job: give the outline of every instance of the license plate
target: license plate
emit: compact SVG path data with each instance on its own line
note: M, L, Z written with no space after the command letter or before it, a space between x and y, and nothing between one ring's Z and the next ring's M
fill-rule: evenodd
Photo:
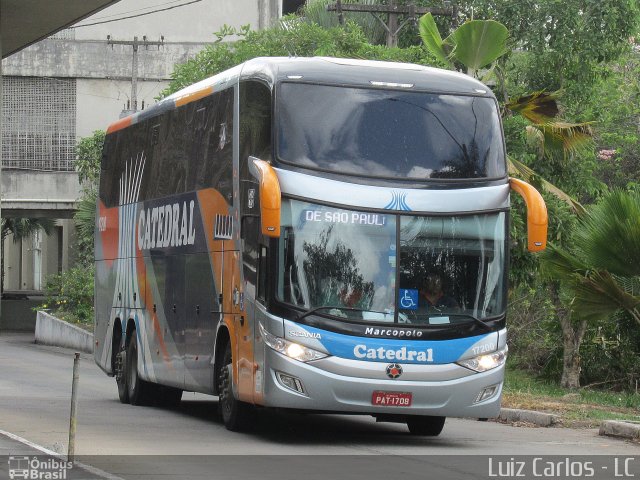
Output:
M394 406L407 407L411 405L412 401L412 394L408 392L394 392L374 391L372 397L372 405L389 406Z

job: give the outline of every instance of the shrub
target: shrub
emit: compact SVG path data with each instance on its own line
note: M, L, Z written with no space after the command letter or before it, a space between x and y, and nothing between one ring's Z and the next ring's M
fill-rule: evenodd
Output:
M48 309L58 317L73 323L92 324L94 316L93 296L94 292L94 266L82 266L70 269L60 274L49 276L45 288L46 299L45 304L40 307Z

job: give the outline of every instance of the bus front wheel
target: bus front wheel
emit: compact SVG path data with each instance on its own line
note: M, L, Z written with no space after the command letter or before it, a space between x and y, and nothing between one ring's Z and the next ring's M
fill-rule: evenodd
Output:
M219 401L218 399L219 410L226 428L231 431L240 431L245 430L249 427L251 413L249 405L235 398L232 385L233 379L231 342L226 345L223 362L218 371L218 385Z
M445 423L446 417L436 416L412 416L407 419L407 424L409 431L412 435L429 436L438 436L442 431Z

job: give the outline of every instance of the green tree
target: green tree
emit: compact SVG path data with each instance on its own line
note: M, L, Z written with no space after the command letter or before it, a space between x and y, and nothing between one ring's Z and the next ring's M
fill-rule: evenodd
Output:
M78 200L78 208L74 216L76 231L76 243L73 247L76 253L77 265L61 274L51 275L47 280L45 288L47 307L55 310L56 315L73 322L90 323L93 319L94 257L94 231L96 215L96 204L98 196L98 186L100 171L100 163L105 135L104 131L95 131L91 136L80 139L76 147L76 167L82 187L81 196Z
M75 167L78 172L81 185L85 188L90 188L94 189L97 185L100 172L100 163L105 136L105 132L97 129L91 136L82 138L78 142L76 149L76 154Z
M339 26L338 13L327 11L327 6L332 3L335 3L334 0L313 0L307 2L302 13L304 21L321 26L326 29L334 28ZM383 44L387 35L381 22L370 13L358 12L351 12L347 14L344 14L347 19L354 22L360 27L368 42L372 44ZM354 3L370 5L381 4L380 0L344 0L342 4Z
M622 51L629 48L629 38L637 33L638 21L638 9L636 0L536 0L516 1L475 0L456 2L458 9L469 18L490 18L505 24L511 35L513 46L526 61L521 64L520 77L526 91L553 90L565 89L583 93L587 99L589 94L583 87L598 78L598 70L601 64L616 60Z
M624 311L640 326L640 193L616 190L602 198L598 204L591 206L579 220L578 226L573 231L570 247L562 247L552 243L541 257L546 274L555 281L553 295L559 295L558 283L567 293L568 297L566 314L560 318L565 343L563 385L574 388L579 386L580 363L580 345L588 324L600 322L607 319L620 310Z
M77 236L77 257L80 264L87 267L93 265L94 255L94 231L96 211L97 194L100 171L100 164L105 136L105 131L97 130L91 136L80 139L76 148L76 167L82 187L82 195L78 202L78 208L74 216Z
M370 44L361 28L355 23L348 20L344 26L325 28L312 22L290 21L283 25L253 32L248 26L236 29L226 26L217 34L217 41L207 46L192 59L175 66L169 86L162 92L162 96L168 95L182 88L251 59L262 56L295 56L300 57L327 56L405 62L427 65L436 65L440 64L426 48L421 45L390 49L384 46ZM221 41L234 36L238 39L234 41Z

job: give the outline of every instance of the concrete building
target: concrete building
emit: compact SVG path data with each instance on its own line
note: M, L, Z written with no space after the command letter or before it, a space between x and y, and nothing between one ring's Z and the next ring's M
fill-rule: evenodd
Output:
M75 24L4 59L2 65L3 84L2 141L2 213L34 217L42 215L57 219L56 232L45 238L29 238L15 243L11 237L4 240L4 290L41 290L47 275L65 270L74 262L68 247L73 238L73 224L70 219L80 190L74 170L74 146L79 138L88 136L129 112L148 107L168 84L174 65L194 56L207 44L215 40L215 34L224 24L236 27L249 24L254 28L268 27L283 14L294 12L305 0L121 0L109 7Z

